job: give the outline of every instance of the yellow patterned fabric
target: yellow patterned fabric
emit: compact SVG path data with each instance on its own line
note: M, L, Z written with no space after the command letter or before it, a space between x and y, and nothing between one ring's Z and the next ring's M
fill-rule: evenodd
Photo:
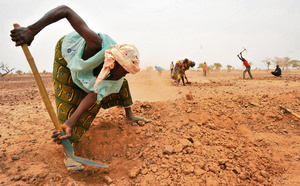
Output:
M195 62L194 62L190 60L178 60L175 64L175 66L172 71L172 79L176 80L176 79L178 80L185 75L185 71L189 69L190 67L194 67L195 66Z
M61 45L64 37L58 41L55 50L55 56L53 68L53 81L55 94L55 98L57 111L57 115L60 123L62 124L72 115L79 105L80 103L87 94L86 92L81 89L72 81L71 72L67 67L67 63L61 55ZM125 77L122 86L119 93L114 93L107 96L103 98L100 104L94 104L88 111L81 115L81 116L73 128L72 135L70 141L74 147L78 144L84 133L88 130L97 114L101 108L106 109L115 106L128 107L133 104L129 89L128 83Z

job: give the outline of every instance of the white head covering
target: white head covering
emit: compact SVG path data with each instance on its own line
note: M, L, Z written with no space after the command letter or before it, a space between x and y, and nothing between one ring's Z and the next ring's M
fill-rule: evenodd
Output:
M94 89L96 90L97 89L97 85L101 83L104 79L110 72L110 70L114 68L114 62L116 61L128 72L132 74L134 74L140 71L139 62L140 62L139 58L140 58L138 50L133 44L124 44L120 45L115 45L110 48L110 49L105 51L105 58L102 70L100 72L94 85Z

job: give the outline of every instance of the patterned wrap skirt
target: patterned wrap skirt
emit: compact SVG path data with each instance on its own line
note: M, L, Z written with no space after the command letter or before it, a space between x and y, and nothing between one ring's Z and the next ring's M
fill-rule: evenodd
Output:
M67 63L61 55L61 45L64 38L63 36L58 42L55 49L55 57L53 67L53 80L55 96L56 107L56 111L60 124L65 123L75 111L81 102L87 94L81 89L72 81L71 72L67 67ZM124 78L122 86L119 93L114 93L109 95L102 99L99 104L94 103L94 105L81 115L79 119L73 128L71 137L69 139L74 148L78 144L81 139L83 135L90 127L94 119L101 108L106 109L115 106L128 107L133 104L127 80Z

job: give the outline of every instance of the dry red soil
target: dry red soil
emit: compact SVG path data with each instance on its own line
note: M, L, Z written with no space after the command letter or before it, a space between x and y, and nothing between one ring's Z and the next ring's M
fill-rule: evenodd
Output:
M170 80L168 70L161 75L154 71L143 71L135 75L127 76L134 101L133 110L136 115L148 118L151 122L144 125L143 123L131 125L125 124L123 108L113 108L105 110L100 110L90 129L84 136L81 142L76 149L76 155L109 165L109 168L103 168L87 166L84 171L76 172L67 170L63 164L64 152L63 147L52 142L51 135L54 129L53 125L42 101L32 75L10 75L0 78L0 185L157 185L300 185L300 119L282 110L279 105L285 106L300 115L300 72L296 71L283 72L283 77L275 77L266 71L251 71L255 79L242 80L242 71L222 72L211 72L204 78L201 71L188 71L187 75L191 83L186 86L175 86ZM54 93L51 74L41 74L51 101L54 106Z

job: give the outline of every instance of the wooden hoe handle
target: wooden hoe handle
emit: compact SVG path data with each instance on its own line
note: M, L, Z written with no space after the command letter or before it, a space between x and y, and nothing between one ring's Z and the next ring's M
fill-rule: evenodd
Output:
M51 103L44 85L36 66L33 58L30 52L27 44L22 44L21 46L28 62L32 71L38 87L39 91L47 110L54 125L57 131L58 130L63 131ZM13 24L14 28L20 27L19 24Z

